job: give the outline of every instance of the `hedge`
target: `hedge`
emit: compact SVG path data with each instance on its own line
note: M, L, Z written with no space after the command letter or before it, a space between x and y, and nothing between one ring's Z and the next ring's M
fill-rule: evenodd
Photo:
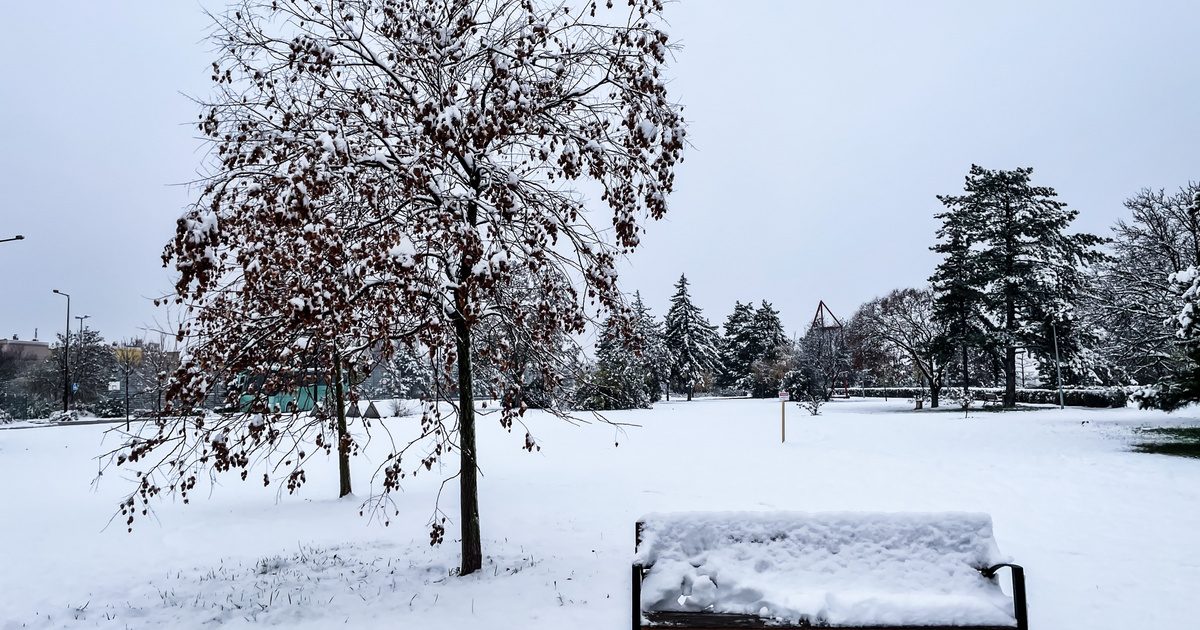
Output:
M1127 394L1124 388L1116 387L1098 387L1094 388L1064 388L1063 394L1064 405L1071 406L1097 408L1118 408L1125 407L1127 403ZM919 395L928 396L928 389L913 387L852 387L848 390L851 397L890 398L913 398ZM1059 404L1058 389L1016 389L1017 403L1034 404ZM976 394L986 392L1002 397L1004 392L1003 388L971 388L971 392ZM939 397L946 400L950 387L943 387Z

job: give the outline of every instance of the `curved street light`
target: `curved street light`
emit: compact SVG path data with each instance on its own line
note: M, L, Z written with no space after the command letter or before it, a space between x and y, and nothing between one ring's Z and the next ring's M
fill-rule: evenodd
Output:
M18 234L17 236L6 238L0 239L0 243L23 240L26 238L22 235Z
M66 312L66 323L63 354L63 411L67 412L70 394L69 371L69 365L68 360L69 352L70 314L70 295L57 289L53 289L52 293L66 297L67 301Z
M75 316L75 319L79 320L79 332L77 336L77 341L76 360L75 364L76 368L76 379L79 379L79 375L81 374L81 365L83 361L83 340L82 333L85 320L91 317L90 315L83 315L81 316ZM77 392L73 389L71 393L72 399L74 398Z

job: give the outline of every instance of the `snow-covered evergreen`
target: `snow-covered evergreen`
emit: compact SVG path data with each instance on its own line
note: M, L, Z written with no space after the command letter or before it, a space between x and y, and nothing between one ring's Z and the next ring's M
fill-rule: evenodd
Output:
M596 362L584 384L579 390L579 403L582 408L596 410L648 408L651 402L646 386L646 377L639 354L633 349L628 336L622 329L622 323L610 317L605 322L601 329L596 355Z
M1084 233L1066 233L1078 213L1059 200L1053 188L1031 185L1032 169L992 170L973 165L965 181L964 194L937 197L947 209L936 217L943 221L934 250L944 256L932 278L937 316L946 326L949 343L963 349L979 345L1002 356L1001 365L1005 378L1005 406L1015 406L1016 351L1021 346L1048 360L1043 364L1053 366L1053 331L1057 330L1058 350L1065 359L1079 355L1086 346L1088 332L1077 327L1074 314L1085 282L1080 268L1099 259L1100 237ZM1064 377L1078 383L1084 375L1064 373Z
M724 323L722 336L720 341L718 369L715 378L715 386L725 390L744 390L746 381L750 377L751 367L754 359L752 329L755 313L753 305L749 303L744 304L738 301Z
M716 328L705 319L700 308L693 303L688 292L688 280L682 275L675 285L676 292L672 297L665 321L665 336L666 346L672 357L671 383L679 391L685 392L690 401L697 386L703 384L710 378L718 360L718 337Z
M782 377L787 370L790 353L788 341L778 312L769 301L763 300L756 311L750 325L750 351L752 359L745 386L753 397L771 397L777 395Z
M672 356L666 345L664 325L655 318L640 296L640 292L635 292L631 307L633 314L634 331L639 348L638 360L641 368L646 394L650 402L658 402L669 384L672 364Z

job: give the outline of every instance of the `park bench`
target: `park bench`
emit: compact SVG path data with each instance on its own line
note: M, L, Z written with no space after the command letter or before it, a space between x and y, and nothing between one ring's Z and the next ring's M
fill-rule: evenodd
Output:
M982 392L979 398L983 407L998 406L1002 405L1003 401L1002 397L996 393L992 392Z
M632 629L658 628L685 629L749 628L797 629L819 627L901 630L944 628L973 628L977 630L1028 630L1023 569L1002 559L992 535L991 518L984 514L782 513L689 513L649 515L637 523L632 578ZM1013 597L1003 594L996 575L1003 567L1011 568Z

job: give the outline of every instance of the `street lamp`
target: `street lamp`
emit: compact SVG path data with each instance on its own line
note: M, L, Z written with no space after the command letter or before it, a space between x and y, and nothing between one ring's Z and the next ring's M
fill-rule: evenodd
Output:
M90 315L84 315L82 316L75 316L75 319L79 320L79 333L77 337L76 364L76 379L79 379L80 371L80 366L83 360L83 340L82 333L85 320L91 317ZM75 396L76 392L72 389L72 400Z
M71 318L70 313L70 295L57 289L53 289L52 293L66 297L67 301L66 310L66 324L63 354L63 411L67 412L70 392L68 355L69 357L69 323Z
M1060 409L1065 408L1064 402L1063 387L1061 371L1061 363L1057 339L1056 322L1052 322L1053 345L1055 354L1055 361L1057 381L1060 405Z
M0 243L24 240L25 236L17 234L16 236L8 238L0 239Z

